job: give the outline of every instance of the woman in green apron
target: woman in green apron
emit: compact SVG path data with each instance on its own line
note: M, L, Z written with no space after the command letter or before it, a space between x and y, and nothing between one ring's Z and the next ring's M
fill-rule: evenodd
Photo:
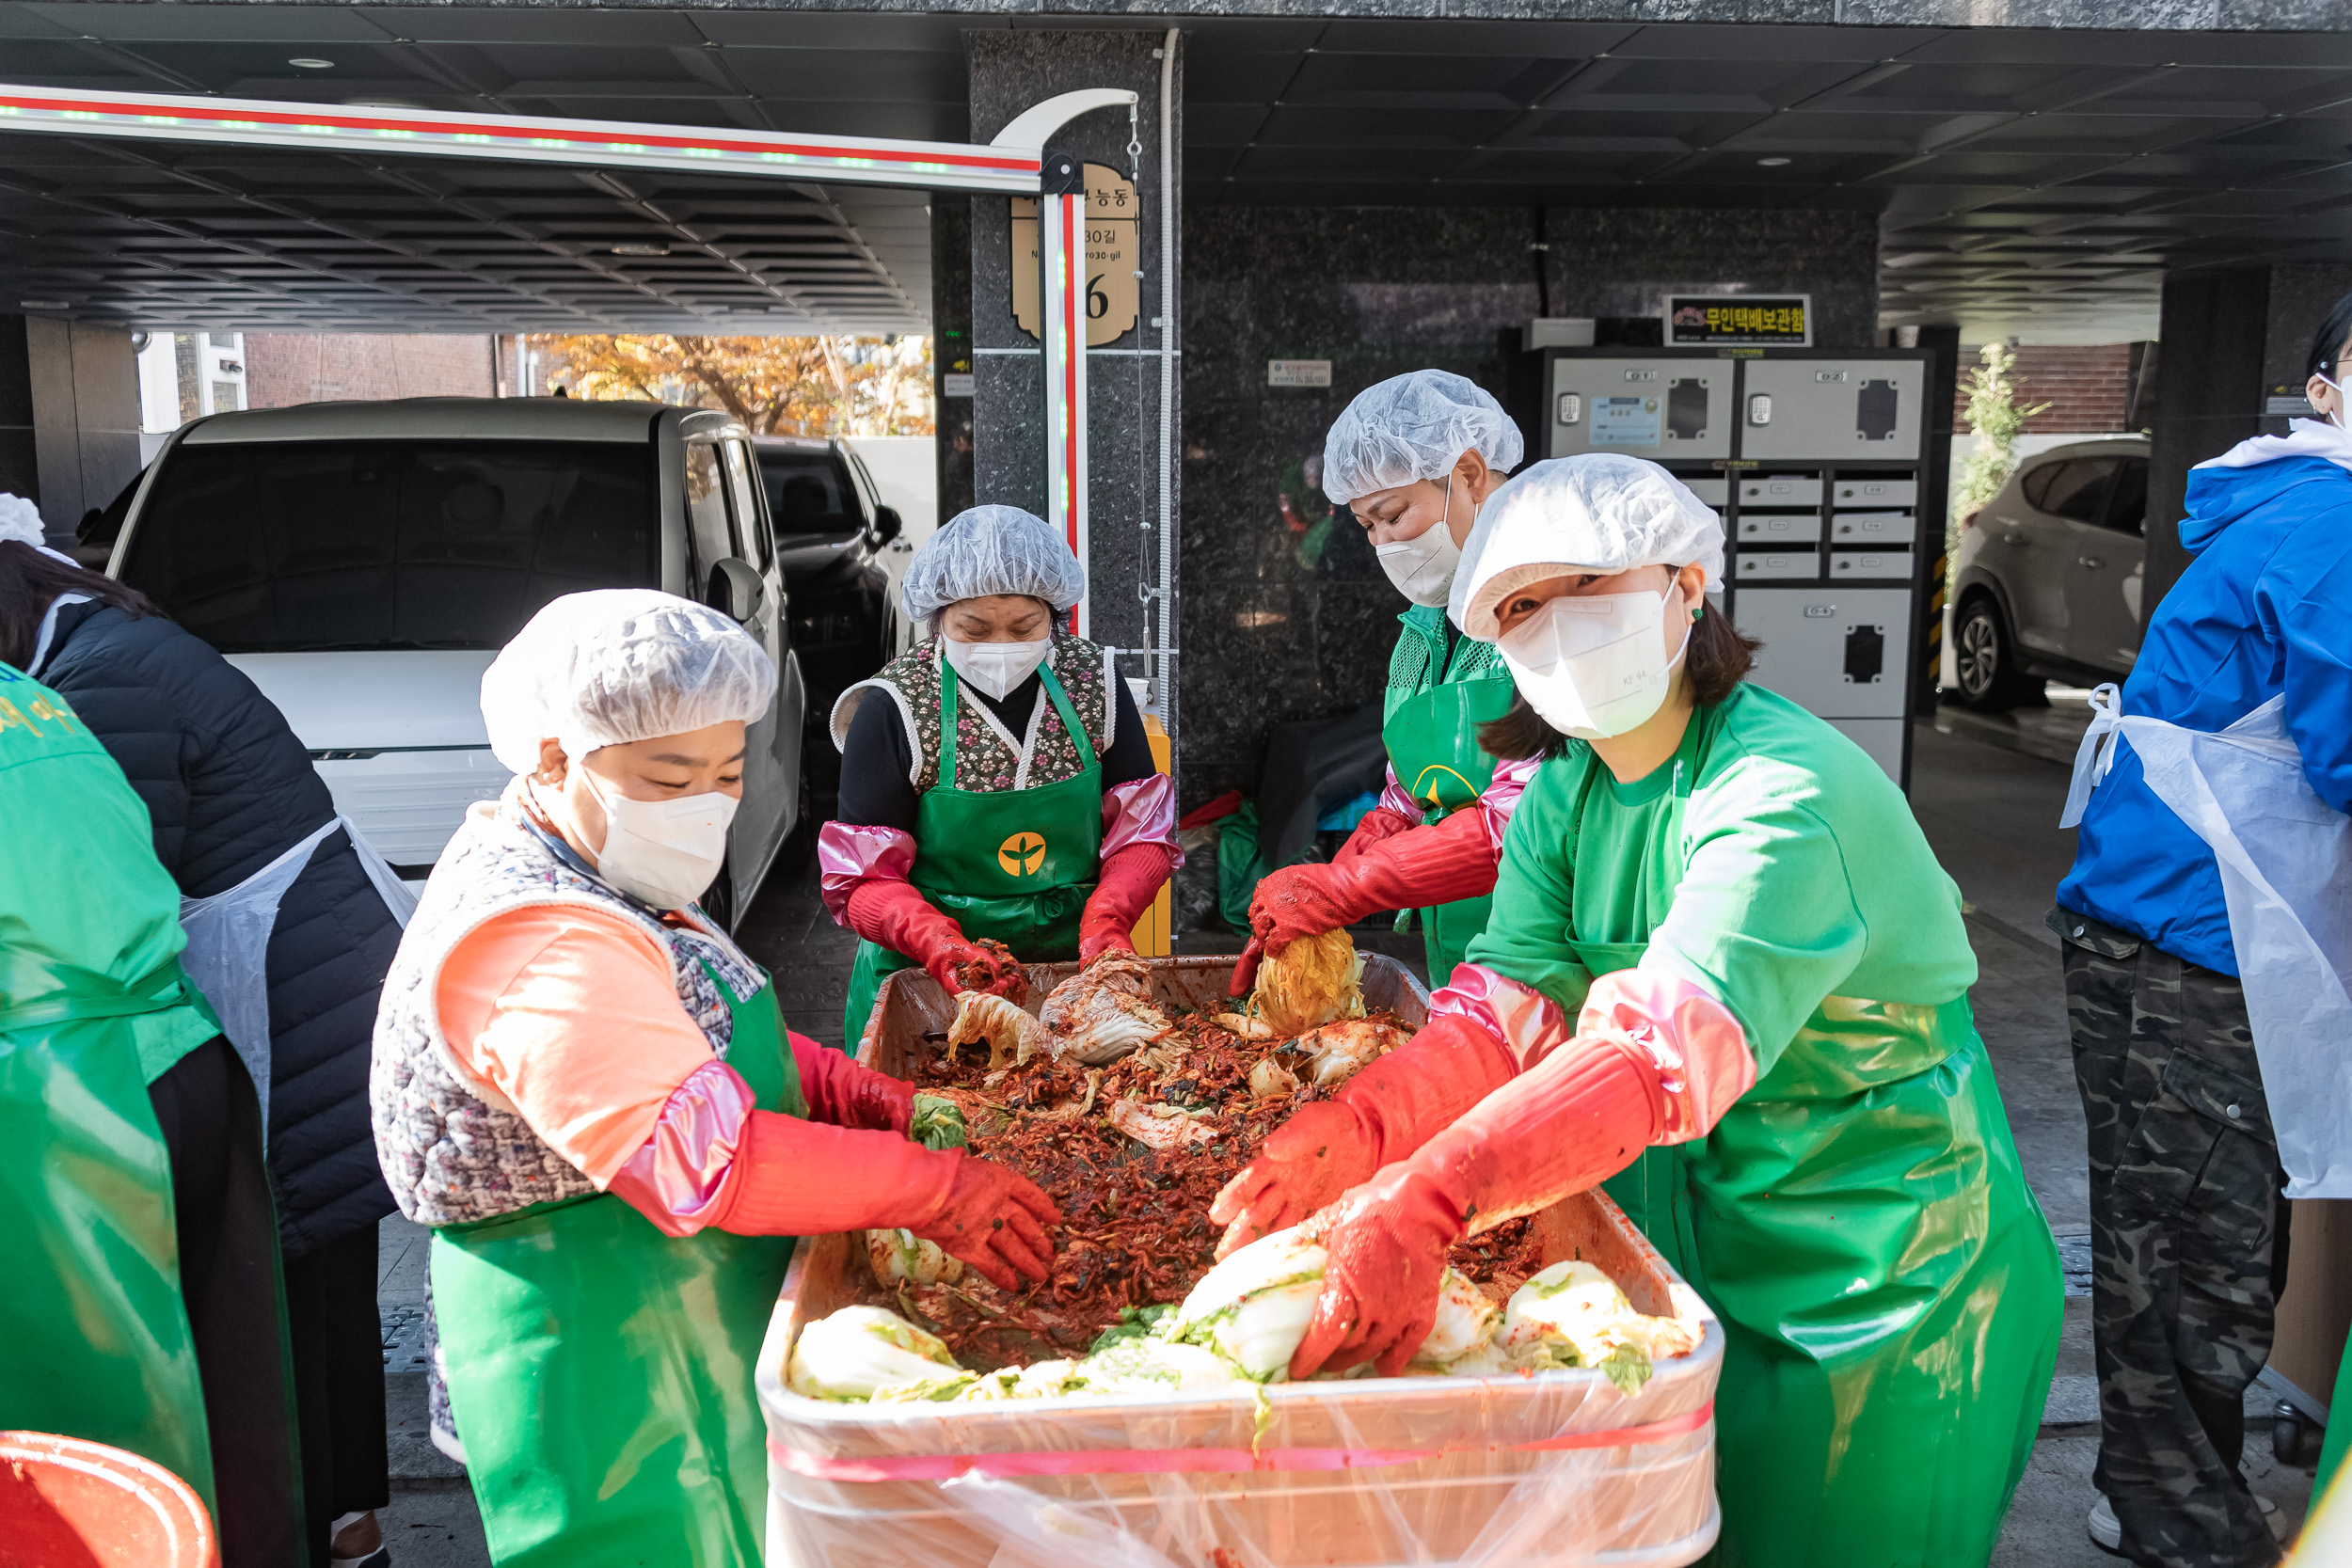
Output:
M1328 431L1324 459L1325 493L1365 527L1386 574L1407 600L1384 696L1383 739L1391 758L1385 792L1330 863L1277 869L1259 883L1250 907L1251 942L1234 976L1234 995L1248 990L1260 953L1392 909L1420 910L1431 984L1442 986L1486 921L1503 829L1534 766L1531 760L1498 764L1477 742L1478 726L1508 712L1513 695L1510 677L1491 644L1460 637L1443 611L1478 509L1523 454L1520 433L1494 398L1460 375L1427 369L1381 382L1359 394Z
M834 919L863 938L844 1017L844 1048L854 1053L883 978L919 963L950 996L968 990L1017 994L1025 983L1019 965L1133 953L1129 934L1179 863L1171 782L1157 770L1141 716L1105 649L1060 629L1057 621L1084 596L1085 574L1069 546L1044 521L1016 508L991 504L962 512L926 541L909 566L902 594L906 613L930 638L838 699L831 723L843 758L839 816L818 836L822 895ZM1010 961L978 944L985 939L1010 952Z
M1498 752L1548 757L1513 819L1489 925L1414 1040L1280 1129L1216 1202L1238 1240L1319 1212L1333 1260L1293 1375L1373 1358L1393 1371L1426 1332L1447 1244L1642 1165L1628 1208L1722 1319L1728 1343L1715 1407L1724 1564L1981 1568L2035 1437L2056 1352L2063 1290L2054 1244L2023 1175L1966 994L1977 974L1952 883L1936 863L1899 793L1864 752L1782 697L1741 684L1751 648L1703 597L1722 571L1721 522L1662 469L1633 458L1597 455L1543 462L1497 492L1472 538L1454 608L1469 634L1498 641L1525 704L1486 735Z
M181 972L180 893L153 853L148 815L121 770L61 697L0 662L0 1231L9 1267L0 1312L0 1427L89 1438L146 1456L189 1482L212 1512L228 1561L306 1562L275 1212L262 1165L258 1101L208 1006ZM10 605L0 602L0 646L19 639Z
M1023 1178L956 1150L936 1153L907 1140L913 1091L784 1030L769 976L692 905L718 872L740 788L746 723L768 711L776 675L760 645L716 610L652 591L607 591L557 598L502 651L484 678L483 707L496 754L518 773L498 803L477 806L436 867L389 975L375 1032L372 1096L378 1156L402 1212L435 1229L430 1261L437 1366L495 1561L543 1568L655 1563L735 1568L763 1560L765 1464L753 1367L796 1235L902 1226L1007 1286L1046 1275L1054 1206Z

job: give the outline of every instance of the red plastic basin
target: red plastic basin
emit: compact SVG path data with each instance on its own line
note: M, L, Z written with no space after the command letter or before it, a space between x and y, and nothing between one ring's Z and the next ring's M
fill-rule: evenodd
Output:
M0 1568L220 1568L215 1533L201 1500L183 1480L146 1458L102 1444L45 1433L0 1431Z

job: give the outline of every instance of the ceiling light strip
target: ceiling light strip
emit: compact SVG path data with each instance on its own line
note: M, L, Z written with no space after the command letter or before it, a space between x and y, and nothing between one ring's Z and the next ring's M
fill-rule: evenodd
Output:
M377 150L538 163L578 163L914 185L928 188L1034 193L1042 152L1020 149L854 137L816 137L757 133L705 134L629 122L378 110L358 113L295 103L90 91L65 93L0 83L0 130L296 147L358 141Z

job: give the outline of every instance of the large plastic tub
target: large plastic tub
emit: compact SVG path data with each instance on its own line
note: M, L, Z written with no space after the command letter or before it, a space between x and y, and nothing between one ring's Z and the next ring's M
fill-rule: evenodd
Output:
M833 1404L790 1394L780 1381L798 1329L854 1299L858 1281L847 1236L815 1238L797 1251L755 1370L771 1448L767 1558L777 1568L864 1568L880 1562L954 1568L1399 1568L1406 1564L1670 1567L1702 1557L1717 1537L1711 1404L1725 1343L1719 1323L1616 1208L1598 1193L1576 1196L1537 1216L1547 1259L1585 1258L1617 1279L1639 1309L1704 1325L1704 1340L1691 1355L1670 1360L1629 1400L1592 1370L1487 1378L1371 1378L1267 1387L1264 1416L1248 1395L1092 1398L962 1404ZM953 1010L924 972L910 969L887 981L859 1049L860 1061L903 1077ZM1232 958L1154 959L1155 989L1164 999L1193 1006L1222 996ZM1366 1003L1420 1023L1428 1000L1403 967L1376 954L1366 958ZM1037 994L1076 966L1032 966Z
M47 1433L0 1431L0 1568L220 1568L217 1542L206 1508L191 1487L163 1466L142 1456L92 1441Z

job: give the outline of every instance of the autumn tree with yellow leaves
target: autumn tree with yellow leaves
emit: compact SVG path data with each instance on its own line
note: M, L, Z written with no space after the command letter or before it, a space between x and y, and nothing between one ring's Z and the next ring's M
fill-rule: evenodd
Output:
M720 337L645 335L533 335L529 341L544 369L543 392L563 387L570 396L600 400L639 399L726 411L755 433L817 436L926 436L933 434L930 340L922 337Z

